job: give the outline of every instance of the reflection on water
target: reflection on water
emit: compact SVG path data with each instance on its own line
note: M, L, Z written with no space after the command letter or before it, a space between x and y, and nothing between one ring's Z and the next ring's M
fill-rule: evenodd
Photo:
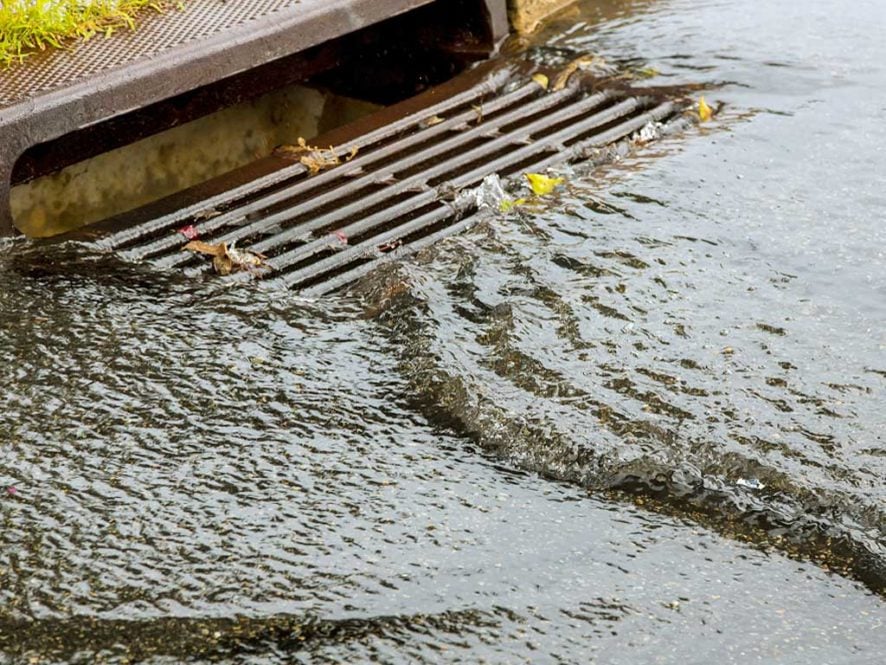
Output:
M589 50L659 69L668 82L699 80L722 85L708 94L727 103L723 121L602 172L569 174L570 189L544 209L516 210L403 266L372 276L348 295L318 302L123 264L80 247L10 243L0 254L0 662L114 662L312 662L537 662L876 662L886 645L882 630L884 574L883 399L886 376L886 239L877 214L883 191L883 52L874 25L884 10L874 3L738 4L679 1L642 3L605 15L590 1L539 36L535 48ZM847 116L847 99L868 99Z

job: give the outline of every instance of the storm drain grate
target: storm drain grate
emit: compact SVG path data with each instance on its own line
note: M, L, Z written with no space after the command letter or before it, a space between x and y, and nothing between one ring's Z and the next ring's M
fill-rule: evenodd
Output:
M477 220L476 203L471 197L455 197L456 192L479 185L490 173L503 178L587 158L600 149L632 135L651 123L665 122L681 114L685 104L621 86L607 87L591 76L574 75L563 89L548 91L522 71L511 68L492 71L458 93L419 108L407 102L385 110L386 124L334 147L341 164L312 175L300 161L183 208L100 238L98 244L131 260L149 260L162 267L197 273L213 269L205 257L181 251L190 236L212 244L227 243L265 255L269 269L260 273L264 280L315 296L344 287L384 262L408 254L465 229ZM257 276L244 271L236 277L246 279Z

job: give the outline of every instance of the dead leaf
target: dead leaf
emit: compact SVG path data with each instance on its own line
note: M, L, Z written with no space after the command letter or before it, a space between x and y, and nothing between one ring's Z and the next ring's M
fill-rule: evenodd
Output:
M297 141L297 145L284 144L276 147L273 151L275 155L282 157L291 158L304 152L308 152L315 149L307 145L305 138L299 137Z
M235 266L242 268L266 266L265 260L268 259L266 255L248 250L241 250L235 247L235 243L233 242L229 245L222 243L225 248L225 255L233 262Z
M321 171L342 163L333 147L323 148L308 145L304 138L299 137L296 145L287 145L279 146L273 151L276 156L288 159L296 159L309 170L310 175L315 175ZM352 149L352 157L357 153Z
M345 161L349 162L350 161L358 154L359 150L359 146L352 146L350 149L349 154L346 156Z
M326 154L319 152L308 155L302 156L299 161L309 170L310 175L315 175L321 171L340 164L338 156L330 150Z
M421 128L428 128L444 122L444 119L439 116L435 115L431 117L423 120L419 124Z
M219 275L228 275L234 272L243 271L252 271L270 267L265 263L266 255L236 248L234 243L224 243L212 244L197 240L192 240L181 249L211 256L213 257L212 263L215 270Z
M477 114L476 124L480 124L483 120L483 110L482 105L472 105L472 109Z
M542 89L547 90L549 85L549 79L545 74L541 73L536 73L531 77L533 81L542 87Z
M215 256L221 255L225 253L224 243L218 244L212 244L198 240L192 240L182 247L182 251L192 251L192 252Z

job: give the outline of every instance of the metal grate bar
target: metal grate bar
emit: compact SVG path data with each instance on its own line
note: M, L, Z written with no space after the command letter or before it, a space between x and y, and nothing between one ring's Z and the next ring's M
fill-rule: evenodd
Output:
M434 225L450 217L457 216L457 210L444 204L440 207L413 220L370 239L348 248L299 270L287 274L277 279L272 280L272 284L279 284L287 286L293 286L329 271L343 267L355 260L363 258L373 258L384 253L379 248L387 243L395 241Z
M309 286L299 292L309 297L315 297L334 292L377 269L382 265L405 257L431 246L441 240L471 228L479 221L476 216L472 216L399 248L390 254L386 254L372 262L360 265L346 272L340 273L323 282Z
M660 122L679 111L677 104L670 102L665 102L658 105L646 113L635 117L607 131L575 144L569 148L566 155L553 155L531 166L535 170L542 170L567 161L576 161L588 158L594 149L613 143L626 136L638 131L651 122Z

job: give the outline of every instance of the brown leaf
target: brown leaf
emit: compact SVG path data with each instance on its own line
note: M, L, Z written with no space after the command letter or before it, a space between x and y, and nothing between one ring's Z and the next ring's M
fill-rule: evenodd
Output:
M182 247L182 251L189 251L214 256L220 256L226 254L225 244L212 244L198 240L192 240Z
M235 272L235 265L231 259L226 255L222 254L223 255L214 256L212 262L213 267L217 274L224 276L230 275L231 273Z
M197 240L186 243L182 249L211 256L213 257L212 264L216 272L221 275L227 275L239 271L251 271L261 268L267 268L264 255L246 250L237 249L234 244L222 243L212 244Z
M311 175L315 175L321 171L337 165L342 162L331 145L328 149L308 145L304 138L299 137L296 145L286 145L275 147L274 154L279 157L296 160L306 167ZM352 147L349 159L356 155L357 149Z

